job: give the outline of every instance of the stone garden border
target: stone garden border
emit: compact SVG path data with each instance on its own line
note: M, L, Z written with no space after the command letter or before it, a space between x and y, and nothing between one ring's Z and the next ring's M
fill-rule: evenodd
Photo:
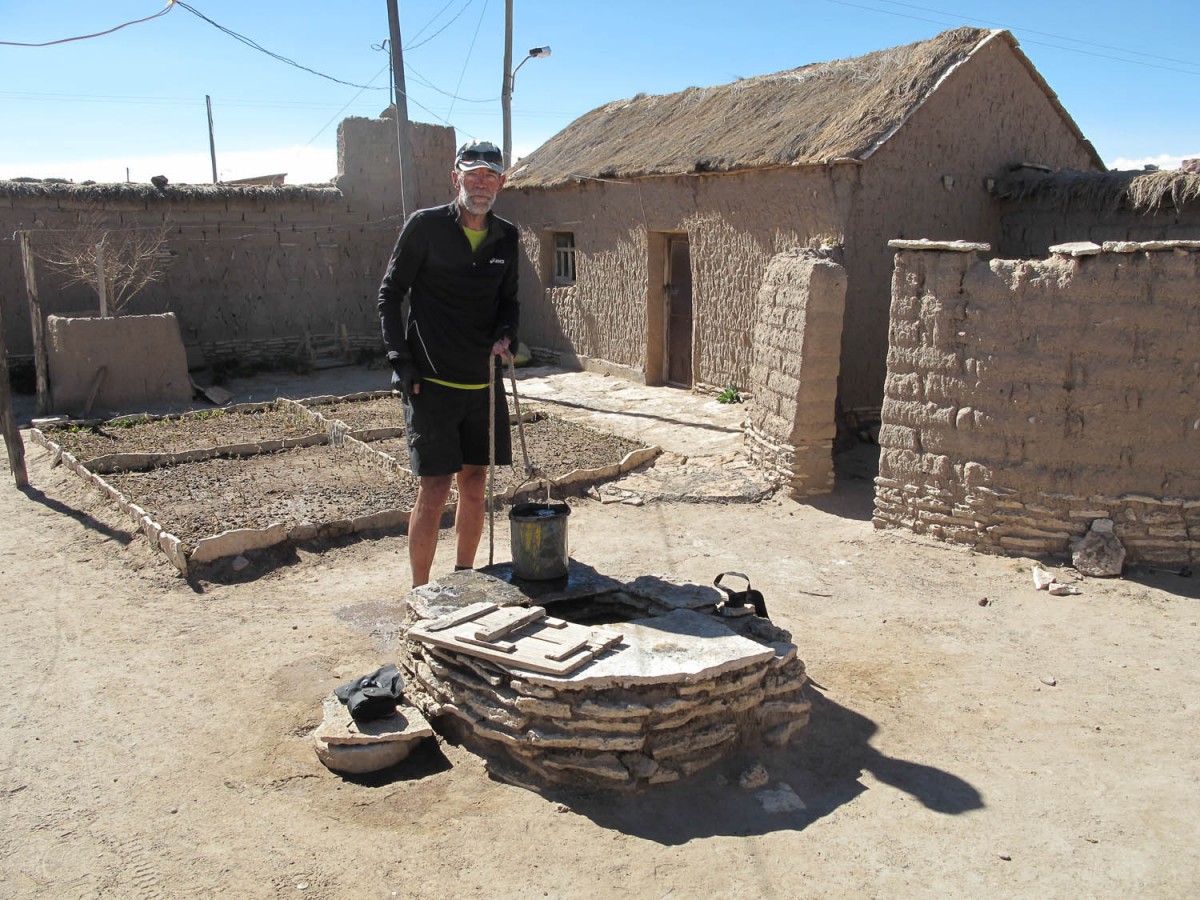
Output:
M30 430L31 440L54 454L53 465L62 464L110 498L164 554L183 576L219 559L281 544L372 531L406 532L410 509L392 509L344 520L296 525L289 529L285 523L277 522L262 528L233 529L200 539L190 547L102 477L106 474L142 471L162 466L183 464L221 457L243 457L277 452L288 449L329 444L372 463L407 473L409 468L390 454L372 448L368 441L397 436L403 430L388 428L354 431L344 422L323 416L311 406L391 396L390 390L336 396L324 395L295 401L283 397L267 403L247 403L222 407L227 412L246 413L281 408L293 408L310 418L321 431L293 438L242 443L168 453L116 453L81 462L37 426ZM560 489L586 487L615 478L656 458L662 449L654 445L629 452L619 463L592 470L576 469L553 481ZM66 420L54 422L55 427L114 424L132 417L124 416L108 420ZM497 495L497 500L509 501L537 490L519 490L525 485L516 485ZM140 416L136 418L154 420L207 414L207 410L179 415ZM452 497L442 516L452 517L457 503Z

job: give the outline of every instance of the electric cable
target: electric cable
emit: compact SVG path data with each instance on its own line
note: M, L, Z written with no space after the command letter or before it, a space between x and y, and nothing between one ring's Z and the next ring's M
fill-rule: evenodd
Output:
M301 64L289 58L268 50L253 40L216 22L181 0L171 0L176 4L234 39L279 61L333 82L362 89L383 90L388 88L380 86L364 85L347 81L331 76Z
M28 47L44 47L104 36L115 32L131 25L143 23L160 17L171 11L177 0L168 0L166 7L157 13L146 17L121 24L100 32L38 43L31 43L7 41L0 41L0 45Z

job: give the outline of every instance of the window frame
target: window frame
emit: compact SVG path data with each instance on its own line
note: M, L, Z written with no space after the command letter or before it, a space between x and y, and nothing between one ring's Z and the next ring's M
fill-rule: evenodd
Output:
M577 246L574 232L568 231L552 231L550 235L551 267L551 283L555 286L569 286L577 283Z

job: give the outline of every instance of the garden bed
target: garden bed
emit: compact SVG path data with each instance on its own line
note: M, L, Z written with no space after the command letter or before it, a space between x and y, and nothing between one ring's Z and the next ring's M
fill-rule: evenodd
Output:
M403 533L416 496L417 480L408 470L400 405L389 392L258 404L163 417L129 417L101 422L74 422L33 430L32 438L118 503L184 574L193 566L288 540L297 541L379 529ZM523 428L531 462L563 490L609 480L655 458L659 449L549 417L533 415ZM511 498L525 480L518 432L513 428L515 467L497 467L496 499ZM525 493L540 489L536 482Z

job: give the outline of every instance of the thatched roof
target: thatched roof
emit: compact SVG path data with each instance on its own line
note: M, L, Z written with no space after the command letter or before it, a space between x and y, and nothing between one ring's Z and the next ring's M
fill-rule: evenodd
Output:
M1200 174L1192 174L1181 170L1084 172L1069 170L1046 172L1031 168L1019 168L997 182L995 193L998 197L1016 202L1027 202L1044 208L1080 210L1101 213L1126 209L1141 213L1153 213L1165 206L1179 207L1200 202Z
M925 41L871 53L857 58L815 64L708 88L691 88L675 94L636 97L607 104L582 116L524 159L508 177L511 187L551 187L583 178L622 178L820 164L843 158L864 159L897 130L937 87L946 74L990 39L1006 40L1057 105L1057 101L1007 32L961 26ZM1063 116L1079 134L1064 110Z
M237 197L270 200L274 199L339 200L343 197L341 190L328 186L288 186L276 187L242 186L222 184L169 184L160 189L147 183L91 183L79 184L57 179L22 179L0 180L0 197L13 198L51 197L76 200L84 202L131 201L136 202L182 200L223 200Z

